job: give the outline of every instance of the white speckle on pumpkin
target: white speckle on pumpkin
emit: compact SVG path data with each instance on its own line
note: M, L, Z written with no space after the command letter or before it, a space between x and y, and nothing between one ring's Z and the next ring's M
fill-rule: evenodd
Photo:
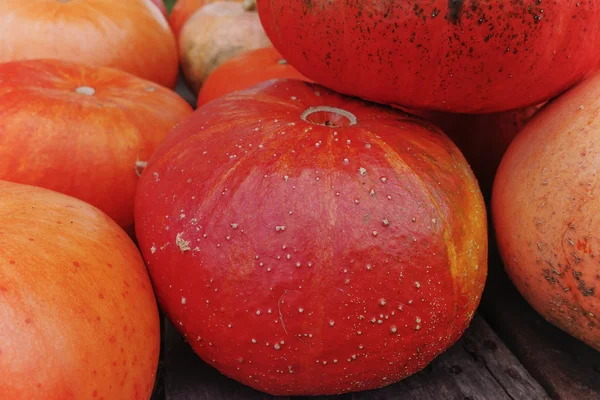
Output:
M359 170L360 175L362 176L366 176L367 172L367 171L364 167L360 167Z
M185 305L187 301L185 297L182 297L181 300L181 304L184 305Z
M284 231L286 227L282 225L280 226L276 226L275 229L277 232L282 231Z
M238 228L238 224L236 223L232 223L231 226L233 229L237 229Z
M80 86L75 89L75 92L79 94L88 95L86 96L91 96L95 94L95 89L91 87L87 86Z
M156 252L156 248L154 245L150 248L151 254L154 254Z
M176 235L176 244L179 248L182 253L186 251L187 251L191 250L190 245L189 247L190 241L183 240L182 236L183 232L181 232Z

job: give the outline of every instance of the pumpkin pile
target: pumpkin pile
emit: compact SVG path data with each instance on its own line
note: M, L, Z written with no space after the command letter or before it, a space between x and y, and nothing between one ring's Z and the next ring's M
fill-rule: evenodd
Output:
M476 1L358 1L181 0L164 2L160 0L3 0L0 11L0 107L0 398L15 399L149 399L154 388L160 349L160 309L201 358L227 376L258 390L275 395L315 395L354 392L390 385L421 370L461 338L478 307L488 274L488 209L506 270L520 292L544 318L600 351L597 251L600 247L596 172L600 163L600 55L600 7L591 0L528 3L505 0L487 4Z

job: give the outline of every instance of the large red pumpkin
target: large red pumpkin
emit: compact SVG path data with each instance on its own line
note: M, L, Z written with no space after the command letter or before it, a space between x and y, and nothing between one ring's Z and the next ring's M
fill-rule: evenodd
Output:
M522 1L504 0L487 1L475 0L421 0L399 1L377 0L333 1L326 0L294 1L257 0L262 23L273 44L292 65L309 78L342 93L350 94L380 102L414 108L470 113L488 113L520 108L541 103L569 88L599 66L600 30L600 3L595 0Z
M466 161L452 142L434 126L388 108L382 108L339 95L317 85L297 80L275 80L222 97L197 110L193 116L175 128L153 156L142 177L136 199L136 233L162 308L202 358L225 374L259 390L275 394L310 395L364 390L390 384L420 370L457 340L468 325L479 302L487 270L487 240L486 213L480 191Z
M302 75L281 56L274 47L268 47L249 51L237 56L222 64L210 74L202 86L199 93L197 101L197 108L214 99L235 91L246 89L267 80L281 78L309 80Z
M150 280L139 252L126 233L104 214L82 201L45 189L0 181L0 399L42 399L46 400L93 399L148 400L153 389L160 350L160 328L158 311Z
M0 5L0 25L4 32L0 49L0 62L47 58L56 58L93 65L117 68L168 87L174 87L178 72L178 51L174 37L164 16L150 0L129 0L125 1L105 0L66 0L61 1L35 0L1 0Z
M510 145L500 165L494 185L492 200L493 218L499 249L509 276L527 301L548 321L600 351L600 267L599 263L600 237L600 199L598 195L600 163L600 74L596 74L548 104L532 119Z
M0 64L0 166L0 179L44 187L71 195L98 207L126 229L133 225L133 203L138 177L153 151L173 126L192 112L192 108L177 94L161 86L114 69L92 67L56 60L34 60Z

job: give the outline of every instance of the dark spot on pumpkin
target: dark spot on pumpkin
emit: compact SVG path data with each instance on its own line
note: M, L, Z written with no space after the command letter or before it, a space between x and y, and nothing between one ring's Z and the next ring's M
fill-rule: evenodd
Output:
M10 260L9 263L13 265L16 263L14 260Z
M26 318L25 321L26 324L31 324L32 320L31 318Z
M97 389L96 391L95 389L92 393L92 397L97 397L98 393Z
M104 299L104 295L101 293L99 293L98 296L100 299Z
M448 20L454 24L458 23L459 22L462 11L464 0L448 0Z
M79 267L80 266L79 262L75 261L73 261L73 265L76 267Z

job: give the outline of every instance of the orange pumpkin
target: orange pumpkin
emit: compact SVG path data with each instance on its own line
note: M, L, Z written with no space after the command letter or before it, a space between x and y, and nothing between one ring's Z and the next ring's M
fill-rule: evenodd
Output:
M83 200L101 209L124 228L130 228L133 223L133 203L138 176L152 153L173 126L192 112L191 106L175 93L163 87L114 69L90 67L58 60L33 60L0 64L0 179L39 186L65 193Z
M171 12L169 19L169 23L176 38L179 38L180 31L189 18L197 11L205 5L216 1L218 0L178 0L175 4ZM230 0L240 2L243 0Z
M200 91L197 102L197 108L216 98L232 92L248 88L267 80L279 78L301 79L299 80L310 81L301 74L282 57L273 46L249 51L231 59L220 66L207 78Z
M46 189L0 181L0 314L0 399L34 399L55 400L78 399L112 399L129 400L148 399L153 389L160 347L160 328L158 311L151 284L139 251L123 231L103 213L82 201Z
M178 57L175 39L163 14L150 0L129 0L125 1L103 0L63 0L59 1L37 0L1 0L0 5L0 25L5 33L0 48L0 62L5 62L28 59L57 58L100 66L105 66L117 68L168 87L175 87L178 70Z

